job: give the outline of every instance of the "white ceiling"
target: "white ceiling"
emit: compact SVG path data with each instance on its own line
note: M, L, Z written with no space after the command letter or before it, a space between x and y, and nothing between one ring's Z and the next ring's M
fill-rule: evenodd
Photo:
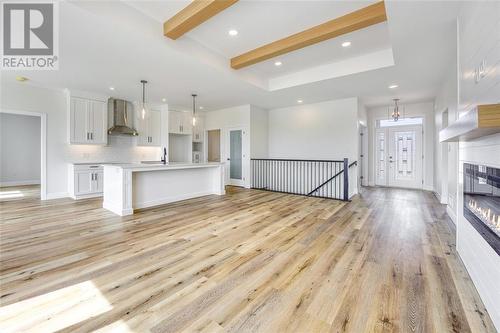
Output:
M428 101L434 98L444 77L448 62L455 52L455 19L460 2L436 1L386 2L388 22L381 24L280 57L284 65L277 69L271 60L237 71L230 69L229 58L243 52L367 5L372 2L338 1L241 1L176 41L163 37L162 22L183 8L189 1L120 2L114 1L74 1L60 3L60 71L2 71L2 83L14 81L16 75L28 76L31 84L60 88L80 89L106 93L131 100L140 98L140 79L149 79L148 91L149 101L160 102L164 96L170 105L189 108L192 91L199 94L199 104L210 110L249 103L266 108L282 107L295 104L298 97L308 103L340 98L358 96L369 106L386 104L394 97L400 97L403 102ZM327 63L341 61L391 47L396 65L273 91L266 90L266 80ZM352 46L347 50L338 45L345 39L352 41ZM227 32L232 27L240 32L236 38L228 37ZM399 83L399 89L389 91L388 84ZM108 86L115 86L115 91L111 93Z

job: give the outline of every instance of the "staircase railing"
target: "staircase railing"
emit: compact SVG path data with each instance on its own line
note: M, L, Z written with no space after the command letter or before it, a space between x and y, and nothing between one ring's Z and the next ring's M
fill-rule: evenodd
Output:
M355 162L349 164L347 158L343 160L314 160L292 159L259 159L253 158L251 161L251 187L257 189L308 196L334 199L347 201L349 198L349 169L357 164L356 160Z

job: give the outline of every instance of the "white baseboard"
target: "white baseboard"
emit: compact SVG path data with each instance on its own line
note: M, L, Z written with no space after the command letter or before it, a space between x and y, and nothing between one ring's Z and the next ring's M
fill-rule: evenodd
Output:
M57 193L47 193L45 200L50 200L57 199L66 198L70 197L68 192L59 192Z
M22 181L14 181L0 182L0 187L9 187L16 186L35 185L40 185L40 180L24 180Z
M457 224L457 219L456 215L450 207L449 204L446 209L446 211L448 215L455 225Z
M205 191L201 192L193 193L179 195L175 195L162 198L155 200L137 203L133 203L134 209L138 209L152 207L174 202L190 199L203 196L216 194L219 195L219 194L212 191Z
M122 209L119 206L111 204L108 202L103 202L103 208L108 210L118 215L123 216L132 215L133 213L133 209Z
M423 190L429 191L433 192L434 191L434 187L433 186L425 185L423 186Z
M95 193L83 195L78 195L76 196L72 195L71 198L73 198L75 200L89 199L90 198L103 197L103 193L102 192L100 193Z

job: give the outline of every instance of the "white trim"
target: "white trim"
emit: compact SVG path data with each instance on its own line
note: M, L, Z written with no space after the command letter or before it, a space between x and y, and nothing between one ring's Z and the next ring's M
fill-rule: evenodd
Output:
M204 191L200 192L179 195L175 195L149 201L138 203L133 203L133 209L140 209L144 208L153 207L179 201L200 197L210 195L219 194L213 191Z
M14 181L0 182L0 187L8 187L17 186L34 185L38 185L40 184L40 180L24 180L20 181Z
M111 204L108 202L104 201L103 204L103 208L108 210L118 215L123 216L132 215L134 212L132 208L122 209L121 209L120 205L115 205Z
M40 196L41 200L48 200L47 185L47 168L46 170L47 162L46 156L47 138L47 113L41 112L35 112L19 110L7 109L0 109L0 113L34 116L40 117L41 134L41 138L40 142L41 146L41 164L40 169L41 173L40 178L40 186L41 184L40 192Z
M75 200L89 199L90 198L103 197L103 192L98 192L100 193L95 193L80 195L70 195L71 198Z
M451 206L447 205L446 210L446 212L455 225L457 224L457 219L456 215L450 207Z
M45 199L43 200L49 200L65 198L70 198L69 193L65 192L57 192L55 193L47 193Z

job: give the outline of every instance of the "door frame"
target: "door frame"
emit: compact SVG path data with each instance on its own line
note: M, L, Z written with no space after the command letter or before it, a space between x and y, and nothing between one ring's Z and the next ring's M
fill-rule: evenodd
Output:
M226 184L233 186L246 187L246 180L245 173L246 175L245 160L245 156L244 137L246 129L244 126L238 126L234 127L230 127L226 129L225 138L225 151L226 175ZM241 142L241 170L242 180L232 180L230 176L230 135L231 131L237 131L241 130L242 135Z
M371 159L373 162L371 166L371 173L373 176L373 186L391 187L388 184L388 178L386 176L385 185L377 184L377 177L376 179L377 171L377 154L376 150L377 144L377 132L379 128L376 123L380 120L385 120L388 118L384 116L374 117L372 123L373 128L371 138L371 142L373 149L371 149L371 154L373 155ZM428 154L426 147L426 142L425 135L428 131L427 125L427 118L425 114L410 114L405 118L422 118L422 178L422 185L417 189L425 189L425 180L427 175L426 170L426 158Z
M46 157L47 128L47 113L8 109L0 109L0 113L19 115L23 115L40 117L40 131L41 135L40 142L40 148L41 154L40 159L41 163L40 168L40 196L41 200L47 200L47 175L46 164L47 166Z

